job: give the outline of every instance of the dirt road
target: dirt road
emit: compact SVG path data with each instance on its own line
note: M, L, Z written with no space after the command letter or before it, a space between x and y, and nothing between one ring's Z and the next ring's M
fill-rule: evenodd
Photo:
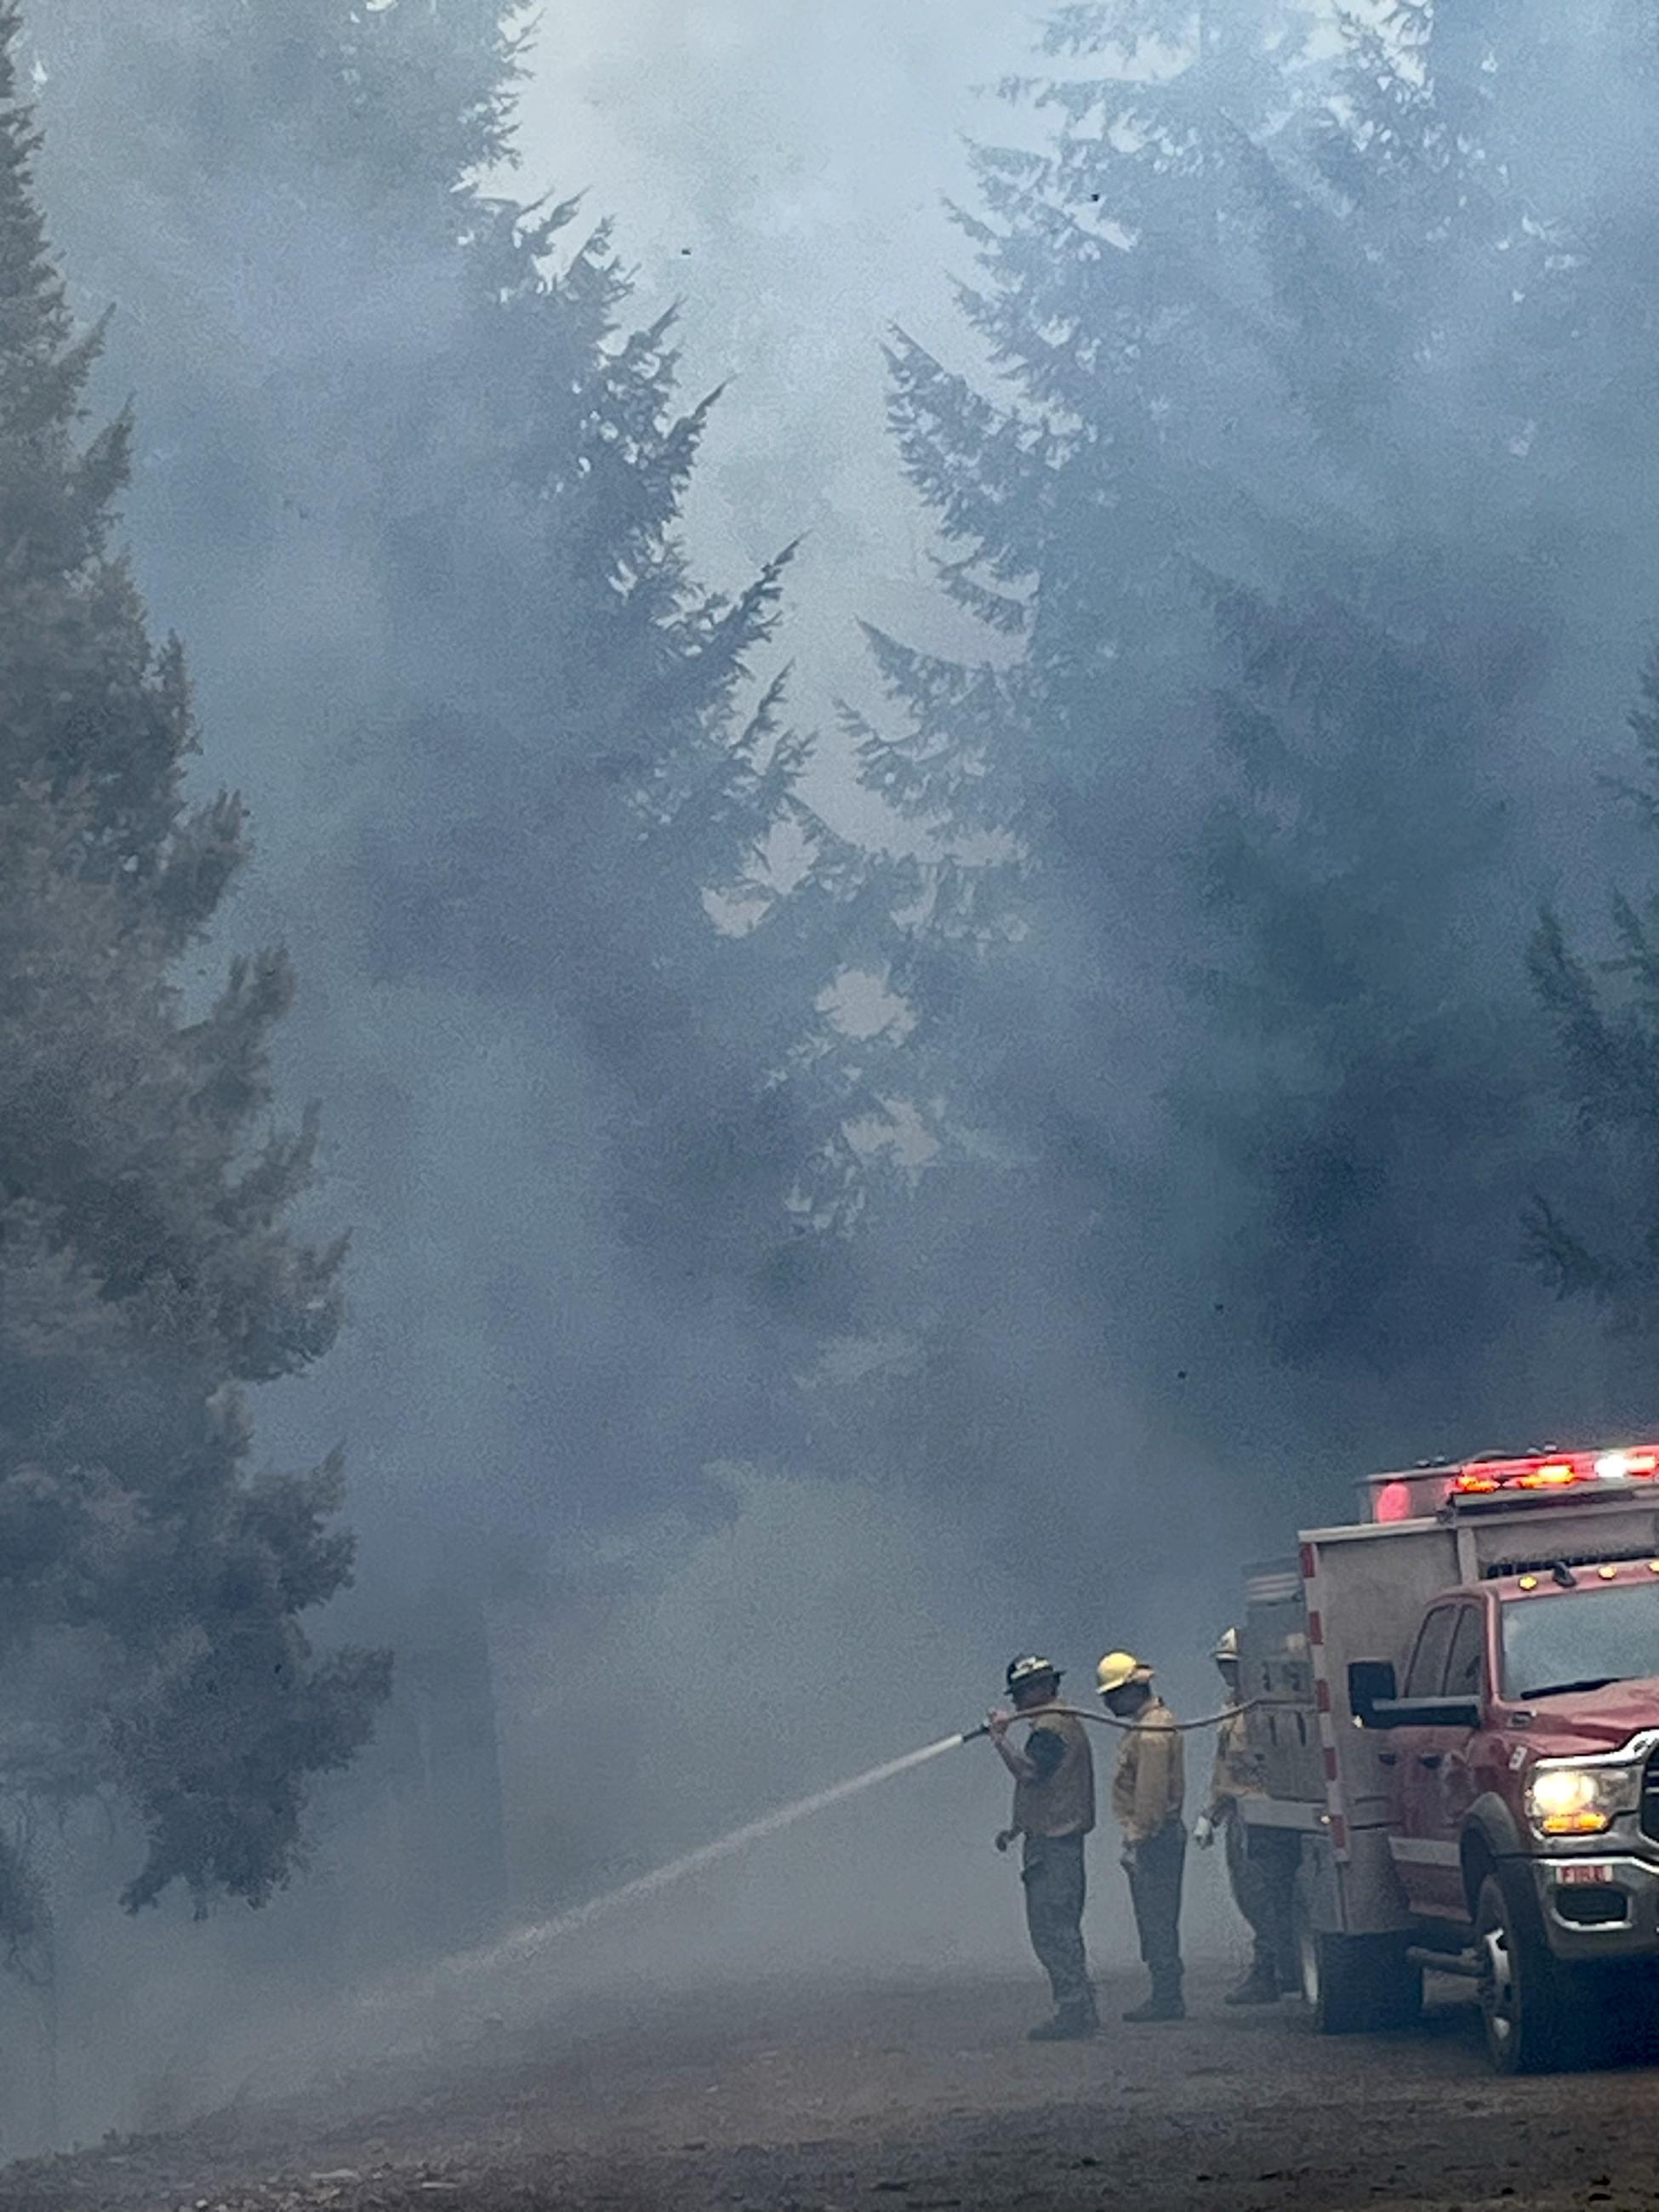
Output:
M307 2212L583 2211L592 2206L655 2212L988 2211L1133 2206L1136 2212L1258 2212L1293 2204L1317 2212L1437 2207L1480 2212L1659 2206L1653 2135L1659 2072L1628 2070L1504 2084L1486 2075L1466 2006L1442 2005L1410 2036L1319 2041L1291 2008L1267 2016L1224 2010L1218 1978L1196 1976L1186 2024L1139 2031L1114 2024L1130 1987L1106 1990L1113 2026L1091 2046L1030 2047L1022 2033L1037 2009L1030 1983L731 1990L607 2003L526 2033L498 2033L438 2064L381 2069L323 2086L304 2100L229 2112L180 2136L126 2143L0 2173L4 2212Z

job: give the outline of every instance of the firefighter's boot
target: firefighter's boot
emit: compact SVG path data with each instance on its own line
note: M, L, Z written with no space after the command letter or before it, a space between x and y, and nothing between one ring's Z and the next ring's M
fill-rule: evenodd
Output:
M1122 2017L1127 2023L1146 2024L1180 2021L1185 2018L1186 2011L1180 1983L1172 1982L1156 1984L1150 1997L1142 2004L1125 2011Z
M1097 2015L1092 2004L1062 2006L1052 2019L1036 2027L1028 2032L1028 2040L1039 2043L1058 2042L1090 2039L1096 2034L1098 2023Z
M1257 1960L1244 1979L1224 1996L1224 2002L1229 2006L1253 2006L1277 2003L1279 1995L1279 1977L1272 1960Z

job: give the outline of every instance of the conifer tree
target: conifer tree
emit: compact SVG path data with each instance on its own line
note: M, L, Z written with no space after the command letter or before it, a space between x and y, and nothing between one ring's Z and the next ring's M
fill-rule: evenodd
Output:
M1413 0L1381 21L1351 18L1330 66L1292 9L1109 6L1062 11L1048 43L1068 73L1013 89L1059 115L1049 148L981 155L982 210L966 219L982 272L964 301L1001 374L996 386L896 343L892 418L907 466L947 540L943 583L1001 640L976 666L938 661L874 635L897 729L860 729L874 784L951 843L939 906L909 898L918 1041L927 1095L1022 1193L1024 1231L1119 1358L1187 1399L1236 1432L1249 1391L1273 1422L1289 1407L1401 1406L1399 1377L1433 1378L1438 1411L1413 1396L1417 1420L1484 1421L1484 1355L1540 1323L1519 1256L1518 1207L1551 1122L1517 951L1551 829L1536 702L1565 613L1560 549L1583 525L1562 492L1587 267L1526 155L1559 52L1548 11ZM1513 1363L1489 1377L1516 1419Z
M113 504L128 477L129 421L87 435L85 396L100 333L76 334L33 194L37 135L15 86L18 9L0 7L0 1521L1 1660L12 1681L0 1783L14 1810L113 1796L137 1824L143 1850L125 1898L136 1908L180 1881L203 1910L217 1895L263 1903L295 1865L311 1778L346 1763L368 1736L387 1668L376 1654L314 1650L301 1623L349 1579L351 1541L333 1525L343 1488L337 1462L298 1475L252 1472L246 1386L303 1372L329 1349L339 1324L342 1245L307 1246L285 1224L310 1175L316 1127L270 1128L270 1042L293 989L282 954L240 961L205 1013L189 1015L174 978L179 955L200 940L246 851L241 807L229 797L191 805L184 772L197 740L180 647L154 648L126 563L111 550ZM15 1860L0 1885L6 1936L16 1946L38 1931L40 1898Z
M1494 146L1492 47L1475 9L1402 9L1384 29L1355 31L1339 106L1314 115L1301 145L1256 167L1265 264L1273 285L1269 344L1297 376L1297 411L1346 477L1346 498L1308 529L1283 584L1272 592L1218 583L1215 611L1235 660L1217 719L1234 787L1212 811L1206 849L1208 896L1231 948L1206 976L1203 994L1233 1045L1199 1080L1207 1125L1261 1206L1243 1224L1234 1279L1250 1291L1280 1352L1396 1372L1425 1358L1474 1376L1486 1337L1508 1331L1524 1290L1513 1230L1540 1127L1532 1109L1530 1012L1512 957L1528 839L1523 729L1549 617L1535 557L1543 529L1522 428L1548 352L1538 343L1555 309L1545 248ZM1498 60L1524 66L1530 30L1510 24Z
M519 58L512 9L484 0L400 0L377 10L329 0L276 12L205 0L135 31L152 98L135 131L127 43L98 0L64 0L39 40L76 127L104 126L139 184L118 263L85 198L88 164L61 169L54 188L106 282L142 295L122 368L169 416L147 416L146 571L193 603L204 592L248 647L218 688L326 733L293 805L319 829L305 880L307 972L326 983L335 1147L367 1216L360 1304L373 1309L379 1349L353 1384L362 1419L425 1451L434 1431L417 1414L441 1343L507 1379L453 1452L477 1453L518 1491L522 1463L546 1468L545 1486L681 1480L689 1462L766 1441L786 1361L766 1335L816 1329L845 1291L788 1203L799 1164L834 1143L841 1103L804 1042L836 958L834 844L799 799L803 745L787 728L769 658L787 553L723 595L693 574L679 543L680 508L714 402L678 398L672 317L630 327L628 290L608 229L562 202L530 208L501 194ZM567 1334L543 1277L468 1239L465 1208L424 1219L410 1198L464 1179L471 1132L416 1133L428 1099L465 1077L463 1033L495 1037L528 1086L513 1132L489 1151L495 1180L533 1187L553 1240L599 1239L578 1296L594 1316L614 1294L627 1322L550 1364L547 1343ZM661 1331L663 1365L684 1356L689 1293L702 1317L718 1307L755 1353L712 1389L668 1387L672 1407L615 1385ZM544 1099L568 1088L583 1102L580 1158L552 1126ZM811 877L802 897L779 896L774 860ZM618 1437L619 1403L653 1427L631 1445Z
M1583 740L1619 712L1634 658L1630 641L1648 628L1659 553L1652 464L1659 415L1659 380L1654 376L1653 277L1659 266L1659 169L1655 163L1655 92L1659 87L1659 16L1645 0L1610 0L1559 38L1534 106L1538 135L1547 148L1594 144L1595 164L1568 162L1559 185L1569 211L1552 241L1566 267L1571 320L1558 354L1560 392L1546 422L1571 424L1571 441L1556 434L1558 479L1578 597L1566 635L1576 708L1559 796L1563 815L1594 842L1618 838L1605 873L1617 882L1643 866L1659 812L1659 657L1650 655L1626 720L1635 746L1588 784L1601 760ZM1541 1161L1526 1225L1528 1253L1543 1279L1561 1297L1582 1301L1606 1323L1639 1376L1656 1320L1655 1134L1650 1091L1656 1030L1654 908L1651 895L1618 892L1603 938L1572 894L1583 867L1562 874L1528 948L1531 979L1549 1025L1565 1127L1552 1156Z
M1207 779L1208 696L1219 676L1205 574L1277 577L1289 557L1282 520L1304 453L1279 403L1279 364L1264 361L1255 163L1312 94L1304 11L1267 1L1243 8L1112 5L1060 10L1044 41L1050 74L1005 88L1025 113L1053 125L1048 146L981 149L978 207L959 217L978 264L963 307L999 372L996 382L944 362L901 333L892 343L890 417L906 471L942 533L941 585L986 630L979 662L943 661L872 628L872 651L891 705L878 725L852 720L870 784L917 824L933 854L893 884L894 944L886 965L914 1018L902 1054L937 1152L906 1225L904 1248L941 1255L949 1287L911 1281L910 1310L930 1312L943 1386L930 1405L962 1412L968 1434L944 1441L943 1459L1039 1457L1055 1403L1104 1376L1103 1330L1120 1358L1145 1356L1180 1304L1182 1270L1209 1288L1213 1261L1186 1205L1186 1170L1146 1110L1176 1071L1168 1006L1173 973L1192 954L1191 830ZM986 1373L986 1339L1020 1346L1037 1297L1077 1316L1071 1368L1058 1376ZM1024 1255L1001 1281L986 1275L986 1247Z
M1644 1344L1659 1325L1659 893L1639 901L1620 893L1613 906L1614 948L1610 957L1594 962L1574 947L1559 913L1546 912L1530 947L1530 975L1553 1029L1573 1133L1547 1188L1534 1197L1527 1224L1530 1256L1557 1295L1592 1299L1614 1331ZM1650 657L1629 721L1638 748L1638 772L1622 791L1649 833L1659 825L1659 653Z

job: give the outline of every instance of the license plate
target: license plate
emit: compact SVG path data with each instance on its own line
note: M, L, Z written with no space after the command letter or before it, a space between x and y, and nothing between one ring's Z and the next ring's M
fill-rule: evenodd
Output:
M1564 1886L1594 1884L1610 1884L1613 1879L1613 1869L1610 1864L1593 1863L1569 1863L1561 1866L1558 1872L1558 1881Z

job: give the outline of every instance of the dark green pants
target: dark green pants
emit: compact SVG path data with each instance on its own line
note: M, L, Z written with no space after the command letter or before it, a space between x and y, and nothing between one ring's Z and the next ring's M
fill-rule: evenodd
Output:
M1179 1943L1179 1924L1187 1838L1184 1824L1177 1818L1138 1846L1129 1884L1139 1939L1141 1957L1150 1972L1156 1994L1180 1994L1183 1972Z
M1024 1887L1028 1929L1034 1953L1048 1976L1057 2010L1093 2013L1096 2001L1088 1974L1081 1924L1086 1894L1085 1840L1081 1836L1052 1838L1025 1837L1022 1876Z
M1228 1871L1235 1902L1253 1932L1255 1970L1289 1987L1297 1978L1291 1936L1291 1901L1300 1856L1300 1838L1295 1832L1248 1826L1237 1808L1227 1821L1225 1840Z

